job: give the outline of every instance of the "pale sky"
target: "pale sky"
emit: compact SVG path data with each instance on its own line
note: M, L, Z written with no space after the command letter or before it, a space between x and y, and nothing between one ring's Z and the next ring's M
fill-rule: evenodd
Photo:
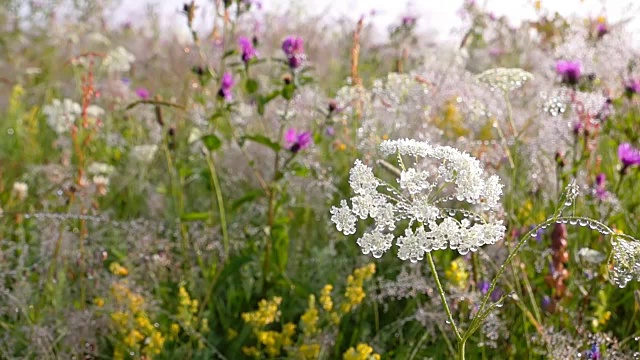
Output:
M293 2L305 8L311 14L326 14L327 21L346 15L356 20L362 15L370 14L373 9L377 15L371 19L381 29L385 29L404 15L418 16L418 24L421 28L437 30L440 40L447 39L451 28L460 27L461 21L457 13L464 0L325 0L262 0L264 10L282 10ZM640 31L640 1L636 0L541 0L542 8L551 12L557 11L563 15L595 16L605 15L611 24L623 18L634 18L630 27L636 32ZM506 15L514 25L524 20L534 18L535 12L532 0L475 0L499 16ZM144 12L146 4L156 4L167 23L179 12L185 0L137 0L126 2L118 11L118 18L124 21L139 18ZM212 0L195 0L201 9L211 8ZM184 31L187 29L180 29L176 31Z

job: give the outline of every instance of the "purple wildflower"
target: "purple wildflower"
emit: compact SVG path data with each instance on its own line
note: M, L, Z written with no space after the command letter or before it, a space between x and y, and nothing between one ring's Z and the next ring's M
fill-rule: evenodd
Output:
M251 59L256 57L257 55L256 49L254 47L253 42L246 37L242 36L240 36L238 41L241 48L242 54L241 56L242 60L245 64L249 62Z
M417 18L413 16L403 16L402 19L402 25L406 27L411 27L415 25L417 20Z
M497 287L491 292L490 297L491 301L496 302L500 300L504 293L503 290Z
M490 283L487 281L482 280L478 285L478 288L482 294L486 294L489 291L490 287Z
M304 42L302 38L294 36L289 36L283 41L282 45L282 49L287 57L288 59L289 66L291 69L295 69L299 68L302 64L306 57L304 50Z
M579 81L581 74L581 65L579 61L575 61L559 60L556 64L556 71L562 78L562 82L571 85L576 85Z
M124 85L128 86L132 83L131 82L130 78L126 77L122 77L121 80L121 81Z
M596 176L596 184L595 193L597 197L601 200L605 199L607 195L606 186L606 177L604 173L601 173Z
M135 90L136 95L140 98L144 100L146 100L150 98L150 93L146 88L140 87Z
M634 94L640 94L640 81L635 79L631 80L630 80L625 83L625 90L627 94L627 95L631 96Z
M221 86L219 91L218 94L219 97L223 98L228 101L231 101L233 97L232 91L231 91L233 87L235 84L232 74L228 72L225 72L222 77L221 82Z
M333 137L335 134L335 130L332 126L328 126L330 127L327 127L325 132L327 136Z
M600 38L607 34L609 31L608 26L607 28L606 24L600 23L597 26L596 31L599 38Z
M640 151L634 148L628 143L621 143L618 148L618 155L619 159L622 163L623 167L621 170L621 173L625 173L628 167L636 165L640 165Z
M587 357L586 358L586 359L597 360L602 360L599 346L595 343L593 343L591 349L586 352Z
M311 133L307 131L301 131L299 132L292 128L289 128L285 134L285 141L287 149L294 153L307 148L311 144L312 140Z

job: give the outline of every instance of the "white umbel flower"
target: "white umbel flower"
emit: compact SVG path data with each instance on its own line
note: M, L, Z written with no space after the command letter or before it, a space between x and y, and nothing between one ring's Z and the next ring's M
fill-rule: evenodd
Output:
M56 133L61 134L69 130L76 120L79 115L81 114L82 110L81 106L70 99L65 99L61 101L58 99L54 99L52 103L43 107L43 112L47 117L47 123Z
M124 47L120 46L115 49L109 52L103 60L102 65L108 73L122 72L126 72L131 69L131 65L135 60L135 56L127 51Z
M355 234L357 218L374 220L374 226L357 241L364 254L371 253L378 258L391 247L394 236L390 232L400 225L404 226L404 236L397 237L398 255L402 260L421 261L427 252L449 248L456 250L463 255L484 245L497 243L504 236L505 226L489 214L499 206L503 188L498 176L486 176L478 160L467 154L448 146L439 146L408 139L383 142L380 147L384 155L398 155L398 163L401 168L398 179L399 189L374 176L373 169L357 160L350 172L349 183L355 195L351 199L351 208L346 200L342 200L340 208L331 208L332 219L338 230L347 235ZM471 210L450 208L443 206L456 200L471 205ZM415 167L405 167L406 159L415 162ZM426 168L435 170L424 171L423 161Z

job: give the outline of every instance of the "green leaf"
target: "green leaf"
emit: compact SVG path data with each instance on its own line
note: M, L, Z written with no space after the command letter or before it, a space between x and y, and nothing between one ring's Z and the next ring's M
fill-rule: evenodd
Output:
M293 98L295 90L296 89L294 84L288 84L284 86L282 90L282 95L285 99L290 100Z
M247 93L251 94L255 93L258 89L259 85L257 81L253 79L247 79L245 85L245 89L247 92Z
M273 142L272 140L265 136L261 135L245 135L240 138L240 143L243 144L247 140L248 140L261 144L270 148L274 151L277 152L281 150L281 146L277 143Z
M186 222L197 221L205 221L209 219L210 215L210 213L206 212L195 212L193 213L182 214L181 216L181 220Z
M201 139L209 151L214 151L220 148L222 144L222 142L217 136L213 134L209 134L202 137Z

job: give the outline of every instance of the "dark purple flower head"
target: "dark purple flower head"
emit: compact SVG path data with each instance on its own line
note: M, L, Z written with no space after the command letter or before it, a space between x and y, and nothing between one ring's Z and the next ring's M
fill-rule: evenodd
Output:
M549 311L551 307L552 302L551 301L550 297L547 295L545 295L542 300L542 308L545 310Z
M487 281L482 280L478 285L478 288L483 295L487 293L489 291L490 287L490 283Z
M607 193L606 188L606 177L604 173L601 173L596 176L596 185L595 192L597 197L602 200L606 197Z
M246 63L253 58L254 58L258 55L257 54L256 50L252 41L246 37L242 36L240 36L238 41L241 48L242 55L241 56L243 62Z
M636 165L640 165L640 151L634 148L628 143L621 143L618 148L618 155L619 159L622 163L623 167L621 172L624 173L628 167Z
M144 100L146 100L150 98L150 93L146 88L140 87L135 90L136 95L140 98Z
M593 343L591 349L586 352L586 359L595 360L600 360L602 359L600 350L599 346L595 343Z
M562 78L562 82L571 85L575 85L579 82L581 74L581 65L579 61L575 61L559 60L556 64L556 71Z
M285 134L285 142L286 148L295 153L301 150L308 148L312 141L312 137L310 132L306 131L301 131L299 132L292 128L289 128Z
M228 72L225 72L222 77L221 81L221 85L220 89L218 93L218 96L225 99L225 100L230 101L233 99L232 89L235 84L232 74Z
M403 16L402 19L402 25L406 27L411 27L415 25L417 20L417 18L413 16Z
M306 57L304 50L304 42L302 38L294 36L289 36L283 41L282 45L282 49L288 59L289 66L291 69L295 69L299 68L302 64Z
M625 83L625 90L628 95L639 94L640 94L640 81L635 79L631 80L630 80Z
M600 38L607 34L609 31L609 30L606 24L600 23L599 22L596 29L598 37L600 37Z

